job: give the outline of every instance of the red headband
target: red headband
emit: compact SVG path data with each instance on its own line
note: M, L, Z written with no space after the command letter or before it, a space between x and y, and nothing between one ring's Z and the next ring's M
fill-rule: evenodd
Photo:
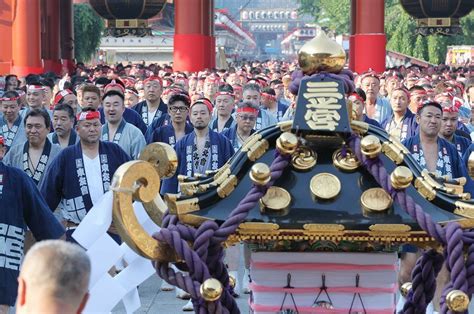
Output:
M257 115L258 113L258 109L257 109L250 107L241 107L243 108L239 108L236 110L238 114L239 113L244 112L253 113Z
M40 85L28 85L28 90L43 90L45 89L44 86Z
M262 92L261 95L261 97L269 99L273 101L276 101L276 96L268 93Z
M15 97L11 97L11 98L4 97L0 98L0 101L16 101L21 97L19 96Z
M364 102L363 98L358 94L356 93L352 93L349 95L349 99L351 98L355 98L355 100L358 100L362 102L363 104Z
M113 80L113 81L105 86L104 90L108 88L111 88L118 87L123 94L125 91L124 85L123 87L122 85L117 83Z
M443 106L443 112L452 113L457 113L459 112L459 108L457 106L453 105L451 106Z
M55 105L59 103L64 97L68 95L72 95L73 93L68 88L57 93L54 99L54 103Z
M149 77L143 81L144 86L147 82L154 81L158 81L160 84L160 86L163 86L163 82L161 78L156 76L151 76Z
M410 92L404 88L397 88L393 90L392 93L395 91L400 91L404 92L405 96L406 95L408 101L410 98ZM426 95L426 92L425 93Z
M241 90L244 89L240 86L233 86L234 91L237 90Z
M0 145L4 145L5 143L4 144L4 140L3 136L0 136Z
M211 102L206 98L201 98L197 100L192 104L191 104L190 108L197 104L204 104L208 109L211 114L213 110L213 106Z
M79 113L76 118L77 118L77 121L91 120L96 119L100 119L100 112L98 111L86 111Z
M215 97L223 95L232 96L230 97L234 97L236 96L232 93L224 91L220 91L216 93Z
M125 91L125 93L129 93L135 95L137 97L139 97L139 94L130 89L127 88Z
M427 94L426 90L414 90L410 92L410 95L414 95L412 96L419 95L427 95Z

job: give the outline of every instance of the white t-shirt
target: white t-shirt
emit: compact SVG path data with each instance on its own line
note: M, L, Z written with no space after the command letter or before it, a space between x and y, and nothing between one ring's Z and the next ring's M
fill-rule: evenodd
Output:
M100 156L98 155L93 159L90 158L83 154L84 167L88 184L89 194L91 198L92 203L95 204L103 196L104 192L103 187L101 167L100 160Z
M155 111L150 111L150 109L148 109L148 125L151 125L152 124L155 117L155 115L158 109L154 110Z

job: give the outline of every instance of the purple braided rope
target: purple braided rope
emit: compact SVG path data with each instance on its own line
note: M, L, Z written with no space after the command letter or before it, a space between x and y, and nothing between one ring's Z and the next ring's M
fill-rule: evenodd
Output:
M409 314L424 313L428 304L432 301L436 288L436 278L443 265L443 256L432 249L433 250L426 251L418 260L412 274L412 288L408 296L405 304L402 313Z
M444 289L441 298L441 311L444 313L456 313L449 310L446 301L446 296L452 289L464 291L467 295L468 291L467 271L464 263L463 246L462 235L463 231L458 223L451 223L446 226L446 236L449 240L445 252L447 256L446 263L447 268L451 275L451 279Z
M446 237L444 229L433 221L430 215L424 212L422 208L403 190L395 190L391 185L389 176L382 162L379 158L370 159L361 153L360 146L360 137L353 137L349 143L356 156L373 176L376 181L398 202L413 219L417 221L421 228L440 243L445 244L446 242Z
M448 309L445 303L446 295L453 289L460 290L466 293L470 297L468 289L474 289L474 248L470 250L467 261L464 263L463 253L464 239L472 244L472 231L463 232L463 231L458 223L450 223L444 228L434 222L429 214L424 213L420 206L403 190L395 190L391 185L389 177L383 165L382 161L378 158L368 159L360 151L360 137L351 137L350 144L357 157L374 177L377 182L387 191L391 194L410 216L415 219L422 229L444 246L448 269L451 275L451 282L444 288L441 300L442 313L452 313ZM427 294L432 292L424 290L425 296L418 295L418 299L428 299ZM412 272L416 276L418 272ZM421 269L422 272L426 270Z
M343 82L344 88L346 94L351 93L355 90L354 79L354 75L351 71L347 69L343 69L338 73L319 72L309 76L304 74L301 70L294 71L292 74L291 79L292 80L289 86L289 90L293 95L297 95L301 81L305 77L312 77L316 76L324 78L326 76Z
M240 313L234 299L231 294L232 290L229 284L229 277L223 261L224 253L221 243L234 233L240 224L247 216L250 210L254 208L259 199L265 194L267 189L281 176L289 161L289 156L284 156L277 153L275 158L270 167L271 173L271 180L266 187L254 186L231 213L228 219L219 227L214 221L206 221L197 229L181 224L176 216L166 213L163 222L163 228L157 233L153 235L155 239L166 243L175 249L178 256L185 261L189 269L189 276L184 276L180 273L176 273L167 263L154 263L158 275L166 281L182 289L191 295L195 312L204 314L211 313ZM219 300L215 302L204 302L200 295L199 288L201 283L211 277L216 278L224 284L224 292ZM186 241L194 242L192 250Z
M474 294L474 244L470 244L468 250L466 261L466 268L468 287L468 296L470 296Z

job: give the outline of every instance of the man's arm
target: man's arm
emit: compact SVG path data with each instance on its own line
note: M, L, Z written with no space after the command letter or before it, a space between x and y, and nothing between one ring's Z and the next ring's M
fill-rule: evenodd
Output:
M36 240L55 239L61 238L65 233L64 227L62 225L56 218L46 203L40 192L39 192L31 178L30 178L25 175L22 179L22 192L24 217Z
M64 177L64 173L66 165L62 162L64 158L62 151L51 163L48 168L44 175L44 180L40 183L39 189L47 204L52 212L56 209L60 202L62 198L63 183Z

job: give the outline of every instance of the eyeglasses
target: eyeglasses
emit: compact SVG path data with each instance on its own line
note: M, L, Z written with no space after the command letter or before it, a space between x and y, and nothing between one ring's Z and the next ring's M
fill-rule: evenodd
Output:
M238 117L244 121L248 120L249 121L255 121L257 117L256 116L248 115L240 115L239 113Z
M179 107L173 107L175 106L169 108L171 112L175 113L179 111L180 112L184 112L188 111L188 108L183 106Z

